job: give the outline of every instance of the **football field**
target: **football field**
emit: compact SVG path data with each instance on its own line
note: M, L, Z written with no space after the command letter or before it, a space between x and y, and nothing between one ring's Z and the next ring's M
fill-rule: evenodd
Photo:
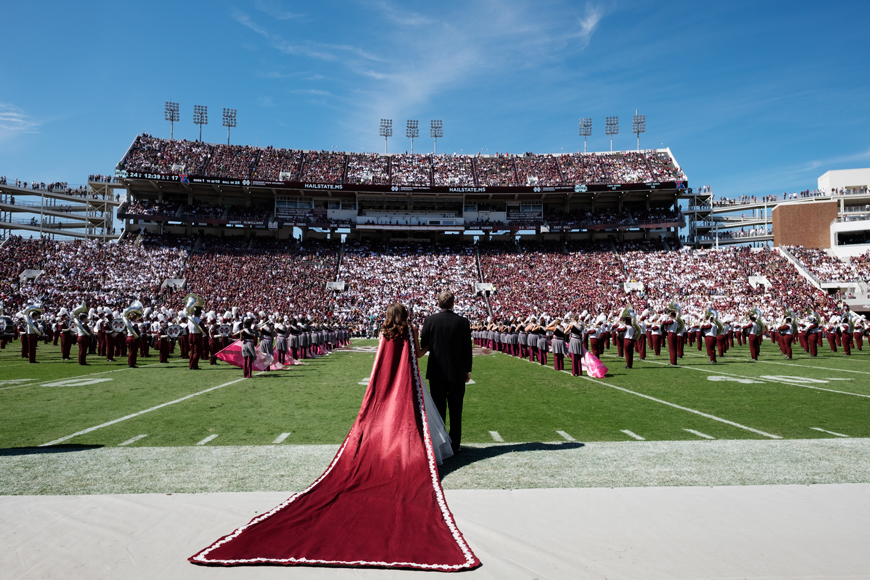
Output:
M849 357L825 351L813 360L800 352L789 362L767 341L758 364L749 360L747 347L736 346L714 366L695 348L687 348L678 368L668 367L666 353L635 362L635 368L627 371L613 348L602 357L610 370L604 379L581 378L509 356L478 349L465 401L463 443L580 441L857 438L870 436L870 350L856 351ZM350 348L280 371L259 374L243 381L240 369L222 363L189 372L185 361L173 357L167 365L158 364L155 357L142 358L138 370L91 356L89 367L61 361L58 347L39 345L39 366L22 360L14 343L0 353L0 445L3 449L64 445L152 447L314 444L338 444L344 439L357 414L374 357L375 341L355 340Z

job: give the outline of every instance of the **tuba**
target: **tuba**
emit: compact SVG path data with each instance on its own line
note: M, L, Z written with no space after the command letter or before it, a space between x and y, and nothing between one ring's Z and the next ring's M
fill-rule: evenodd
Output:
M44 335L35 324L31 315L34 313L42 313L43 310L41 302L34 302L24 308L23 313L25 322L28 328L34 331L30 334Z
M81 304L72 311L71 316L73 323L79 331L81 331L84 335L88 336L92 335L88 328L80 321L79 316L88 312L87 304L83 301Z
M195 326L199 334L204 334L203 330L194 318L196 309L202 309L204 305L203 299L195 293L188 293L184 299L184 310L188 317L188 321Z
M139 300L134 300L132 304L123 311L121 317L126 328L130 335L136 338L140 336L135 327L130 320L130 316L133 315L141 316L143 312L143 306Z

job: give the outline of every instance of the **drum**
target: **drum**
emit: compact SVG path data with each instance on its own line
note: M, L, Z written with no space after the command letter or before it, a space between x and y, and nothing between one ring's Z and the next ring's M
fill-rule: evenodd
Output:
M223 324L219 326L219 331L221 335L221 336L226 337L230 335L232 329L230 325L226 324Z
M169 337L173 338L177 338L181 333L182 329L179 325L173 324L168 327L166 333Z
M124 332L126 328L123 320L119 318L112 321L111 326L112 330L116 332Z

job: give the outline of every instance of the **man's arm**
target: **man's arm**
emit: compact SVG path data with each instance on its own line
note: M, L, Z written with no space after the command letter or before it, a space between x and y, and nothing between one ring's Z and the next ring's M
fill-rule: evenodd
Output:
M429 342L430 328L430 324L431 316L425 318L421 329L419 337L420 345L421 349L428 351L430 346Z
M465 360L465 368L466 374L470 373L472 369L472 345L470 324L467 318L463 318L463 352Z

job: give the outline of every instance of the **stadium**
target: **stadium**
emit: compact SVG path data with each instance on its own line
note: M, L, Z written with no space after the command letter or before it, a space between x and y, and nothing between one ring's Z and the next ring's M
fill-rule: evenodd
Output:
M0 511L4 522L0 578L372 578L455 571L483 579L642 578L868 578L870 460L870 154L858 136L866 115L863 82L847 66L864 53L863 16L839 17L837 40L805 47L768 33L782 26L808 37L832 14L820 7L655 7L510 1L457 6L370 2L309 5L259 0L231 6L119 7L73 14L60 4L38 16L46 41L11 59L0 103ZM10 22L36 22L37 15L24 5L10 9ZM233 105L210 128L207 107L192 102ZM101 31L70 43L70 29ZM25 45L21 30L9 30L10 45Z

